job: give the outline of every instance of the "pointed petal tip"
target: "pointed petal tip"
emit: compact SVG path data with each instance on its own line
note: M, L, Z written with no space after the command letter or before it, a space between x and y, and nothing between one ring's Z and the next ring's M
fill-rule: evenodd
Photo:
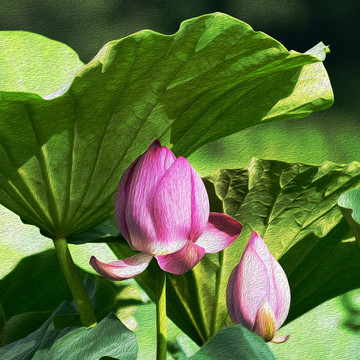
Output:
M251 244L252 244L256 241L259 240L263 241L261 237L256 231L252 231L252 234L251 235L248 243Z
M266 253L272 257L272 256L264 240L263 239L260 235L260 234L255 231L253 231L248 242L248 245L246 246L252 246L259 254L260 255L262 256L266 255L262 252L265 252Z
M154 140L150 146L153 147L157 148L162 146L161 145L161 144L159 140L157 139L155 140Z

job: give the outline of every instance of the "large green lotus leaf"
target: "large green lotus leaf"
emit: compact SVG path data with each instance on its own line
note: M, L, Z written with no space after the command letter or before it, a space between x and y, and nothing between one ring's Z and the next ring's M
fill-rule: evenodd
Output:
M208 142L263 122L267 122L305 115L312 111L326 108L333 102L331 87L321 62L327 49L321 44L312 55L288 51L278 42L262 32L256 32L248 25L225 14L215 13L185 21L174 35L169 36L146 30L105 45L93 60L73 76L73 70L82 65L68 47L39 36L22 33L29 41L19 41L20 32L6 32L7 41L0 44L0 59L9 51L30 59L17 66L18 74L14 74L14 65L5 60L1 72L10 73L10 83L0 90L0 115L1 137L0 160L0 202L21 217L23 221L36 225L48 236L53 238L82 232L106 220L113 212L113 196L121 175L133 160L148 148L151 142L158 137L164 145L171 145L176 154L186 156ZM64 69L59 70L58 49L64 49ZM32 75L21 92L21 78L23 73ZM47 75L57 73L50 78L59 88L51 88ZM296 86L299 79L308 84L299 90ZM31 64L41 58L41 66ZM308 80L302 79L305 69ZM32 56L35 48L38 55ZM312 89L310 78L314 80Z
M346 192L339 197L338 204L340 206L343 213L360 245L360 189L354 189Z
M262 359L276 360L275 356L271 351L266 343L258 336L254 334L240 325L237 325L220 331L201 348L196 354L189 358L189 360L211 360L224 359L235 360L239 359L264 360Z
M345 191L360 185L360 164L356 162L346 165L338 165L327 162L318 167L304 164L254 159L247 168L234 170L220 170L205 179L213 206L234 217L247 227L235 244L224 250L221 255L218 309L217 327L220 327L227 315L225 296L227 282L231 271L239 263L242 252L249 238L250 229L258 232L263 238L274 257L279 260L289 279L292 297L290 311L287 321L294 319L324 301L360 286L360 280L358 276L360 269L360 252L352 238L351 232L337 204L338 197Z
M67 327L63 329L54 329L53 324L56 316L75 314L75 310L69 303L63 302L44 324L38 329L25 338L12 343L4 347L0 348L0 355L2 359L40 360L45 358L50 360L71 359L77 360L90 359L96 360L103 356L110 356L116 359L131 360L137 359L137 343L135 335L131 331L127 329L115 315L111 313L96 326L90 329L83 327Z

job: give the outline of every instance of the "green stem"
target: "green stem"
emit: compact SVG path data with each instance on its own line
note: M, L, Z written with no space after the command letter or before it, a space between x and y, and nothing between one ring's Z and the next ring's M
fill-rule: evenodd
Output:
M166 308L166 273L159 268L157 271L156 294L157 301L156 304L156 316L157 338L157 353L156 360L166 360L167 356L167 331Z
M54 247L64 275L68 285L76 303L80 317L82 325L89 327L95 326L97 323L96 319L90 300L86 291L84 287L80 276L69 251L66 239L64 238L54 239Z
M219 262L220 266L217 274L216 283L216 292L215 305L214 316L213 320L211 336L215 335L218 329L219 323L218 325L219 304L219 298L221 295L223 288L222 288L224 281L223 277L224 263L224 251L220 251L219 254Z

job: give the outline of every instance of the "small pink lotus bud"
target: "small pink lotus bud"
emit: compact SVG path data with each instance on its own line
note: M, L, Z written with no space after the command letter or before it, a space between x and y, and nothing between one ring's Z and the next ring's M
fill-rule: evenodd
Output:
M262 337L265 341L282 342L286 340L290 336L282 337L274 337L276 332L283 324L288 314L290 306L290 287L285 273L280 265L271 254L261 237L254 231L245 249L240 262L233 270L230 276L227 288L227 306L230 318L234 324L240 324Z
M157 259L159 266L165 271L176 274L181 274L193 268L203 257L206 253L214 253L222 250L234 242L241 232L242 226L238 221L225 214L209 213L209 201L205 186L199 175L186 159L182 157L176 158L168 148L161 146L157 139L150 145L149 149L132 163L122 176L115 197L115 220L120 231L133 250L142 252L130 258L107 264L102 263L93 256L90 261L95 270L105 277L115 280L122 280L135 276L145 270L153 257Z

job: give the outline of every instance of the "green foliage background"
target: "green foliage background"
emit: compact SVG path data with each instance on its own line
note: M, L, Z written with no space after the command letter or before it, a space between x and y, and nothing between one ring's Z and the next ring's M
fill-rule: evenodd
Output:
M348 1L340 3L324 1L284 1L266 2L261 0L249 1L200 1L196 2L156 1L82 1L44 2L29 0L12 1L6 0L1 3L0 30L26 30L38 33L67 44L77 52L84 63L88 62L107 41L121 38L136 31L147 28L167 34L174 33L182 20L213 11L221 11L247 22L256 30L261 30L283 43L287 48L303 52L320 41L330 45L331 52L328 56L325 63L335 94L335 104L328 110L313 114L303 119L296 119L274 124L264 124L227 137L204 146L189 157L190 162L203 177L211 171L220 168L237 168L247 165L252 157L293 162L299 161L319 166L326 159L341 164L360 159L360 139L359 104L360 78L358 67L360 52L359 39L354 32L360 7L359 1ZM345 295L327 302L283 328L281 334L293 333L291 341L281 345L272 345L272 349L279 359L353 359L352 355L360 352L359 337L359 293L354 291ZM38 234L37 230L20 223L13 214L1 208L0 235L0 252L6 255L1 267L1 276L5 275L22 256L51 246L51 242ZM146 337L146 329L152 329L151 312L144 309L142 315L138 309L134 316L124 315L124 320L137 321L139 349L148 349L153 340ZM112 260L112 253L103 244L89 244L77 249L75 245L71 249L75 254L75 261L82 267L90 271L86 261L94 252L103 254L102 260ZM175 326L171 325L173 339L178 332ZM146 358L146 353L140 353L139 358Z

